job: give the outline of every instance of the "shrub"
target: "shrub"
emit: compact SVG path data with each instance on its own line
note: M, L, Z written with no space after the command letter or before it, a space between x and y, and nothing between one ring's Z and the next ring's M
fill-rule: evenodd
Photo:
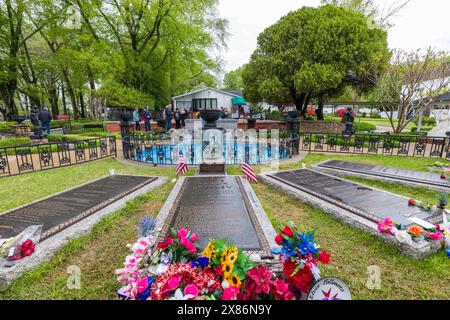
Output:
M376 130L376 126L373 124L365 122L355 122L354 125L354 130L360 132L367 131L371 131Z
M430 131L435 127L429 126L422 126L421 129L422 132L425 132ZM418 127L415 126L411 128L411 132L415 132L413 133L417 132L418 128Z
M31 139L27 137L22 137L18 138L9 138L1 140L0 141L0 147L9 147L21 145L25 145L30 143L31 141Z

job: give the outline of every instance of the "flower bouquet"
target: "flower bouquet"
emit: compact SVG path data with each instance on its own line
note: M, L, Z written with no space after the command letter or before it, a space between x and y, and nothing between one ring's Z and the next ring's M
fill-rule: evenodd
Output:
M288 282L293 285L296 290L304 294L308 293L314 283L320 279L320 275L319 262L328 265L331 255L325 252L320 250L320 246L314 242L314 238L316 230L310 231L305 230L301 231L290 221L286 227L276 236L275 241L281 248L272 249L274 254L279 254L281 260L283 264L283 273Z
M442 232L440 232L438 227L431 229L426 229L416 225L407 228L397 223L393 222L391 218L387 218L378 222L378 231L383 234L387 234L395 237L400 243L412 245L413 241L429 240L436 241L442 240L444 236Z
M177 230L171 230L170 234L164 241L157 243L157 233L154 229L154 223L149 217L140 222L140 237L136 243L129 246L131 253L125 260L123 268L116 270L117 279L123 286L118 292L119 298L129 300L248 300L263 299L290 300L298 298L308 291L314 279L320 276L317 262L328 263L329 255L319 251L319 246L312 241L313 233L299 233L295 227L290 233L286 227L283 232L281 244L283 248L293 246L292 254L287 255L285 249L280 249L280 258L284 265L282 274L274 274L269 267L252 261L246 253L234 246L227 239L210 241L206 248L201 252L197 243L198 235L184 228Z

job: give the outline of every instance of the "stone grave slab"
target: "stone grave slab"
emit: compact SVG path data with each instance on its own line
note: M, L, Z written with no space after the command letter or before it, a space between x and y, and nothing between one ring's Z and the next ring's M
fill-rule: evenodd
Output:
M171 227L177 229L184 227L197 233L199 237L199 244L203 249L207 245L210 239L227 239L236 246L246 251L260 254L263 259L270 259L272 256L271 252L272 244L269 239L275 236L275 232L261 206L255 199L256 195L248 190L249 186L244 187L245 181L233 176L198 176L196 177L183 177L178 183L158 217L157 222L162 228L160 240L166 239Z
M343 223L374 235L386 242L396 246L402 251L417 259L423 259L442 249L443 241L428 241L424 240L414 241L410 244L403 244L397 241L395 237L379 233L376 226L380 220L389 217L407 227L416 224L409 218L418 218L434 225L442 218L442 214L438 212L428 212L422 209L408 206L408 198L372 188L327 174L306 169L263 174L258 176L263 182L279 190L328 213L336 219Z
M411 218L419 218L423 220L428 221L433 218L433 214L420 208L408 205L408 201L405 197L399 196L353 183L349 181L341 179L310 170L295 170L276 173L272 176L291 185L311 194L333 203L376 223L381 220L389 217L398 223L408 226L415 224L408 219Z
M415 184L419 184L428 186L432 188L437 187L441 190L445 190L450 191L450 183L448 180L442 179L440 174L436 173L416 171L383 166L378 166L346 161L330 160L316 165L317 169L329 169L340 174L344 174L348 173L353 174L359 174L375 178L386 178L390 180L394 180L401 183L408 182Z
M131 193L155 181L157 178L153 177L118 175L112 175L75 188L59 194L7 212L0 215L0 238L7 238L12 237L20 233L29 226L34 225L43 225L41 241L46 239L89 216L103 208Z

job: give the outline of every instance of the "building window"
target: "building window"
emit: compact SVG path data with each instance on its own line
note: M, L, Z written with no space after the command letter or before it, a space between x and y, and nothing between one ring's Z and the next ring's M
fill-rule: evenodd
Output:
M207 109L217 109L217 99L193 99L192 101L192 105L193 111L197 111Z

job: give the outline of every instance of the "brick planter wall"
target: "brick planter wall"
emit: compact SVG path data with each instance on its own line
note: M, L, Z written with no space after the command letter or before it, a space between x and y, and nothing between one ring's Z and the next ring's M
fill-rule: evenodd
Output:
M346 130L345 129L345 124L331 121L309 121L301 120L300 123L300 130L305 133L341 133Z

